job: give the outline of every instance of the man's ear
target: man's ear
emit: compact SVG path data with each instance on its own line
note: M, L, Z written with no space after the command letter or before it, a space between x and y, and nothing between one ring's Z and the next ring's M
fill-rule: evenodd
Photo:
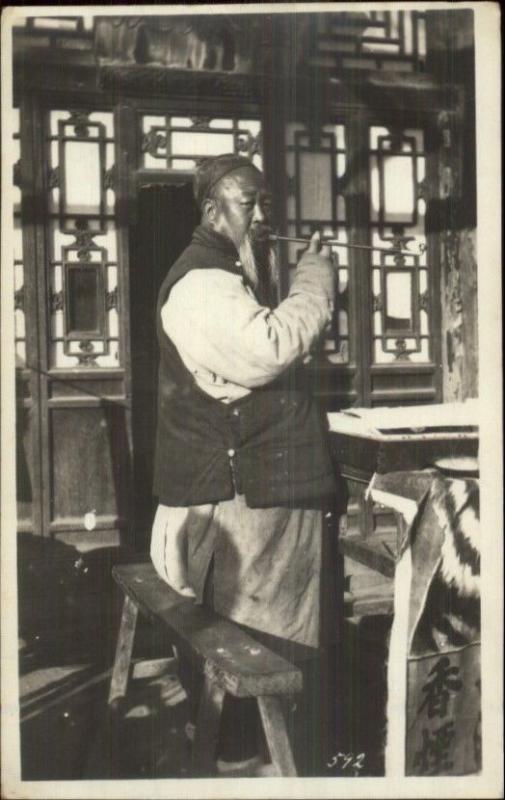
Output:
M203 201L202 212L203 218L211 222L215 221L216 211L216 202L212 199L208 198Z

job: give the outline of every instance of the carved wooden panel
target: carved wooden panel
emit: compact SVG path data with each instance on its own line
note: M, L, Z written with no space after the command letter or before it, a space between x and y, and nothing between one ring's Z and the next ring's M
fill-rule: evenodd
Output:
M430 337L429 266L427 262L425 223L426 199L424 137L421 129L391 129L370 126L370 223L372 244L384 247L391 243L407 251L412 250L412 255L390 255L376 251L372 252L373 336L373 359L375 363L390 363L394 361L429 363L431 358Z
M262 168L261 145L261 126L258 120L244 120L232 118L199 115L193 117L149 115L142 115L141 165L147 169L194 170L198 161L204 158L232 152L249 157L258 168Z
M49 156L47 190L48 225L50 260L48 303L51 315L50 360L53 367L109 368L119 366L119 330L118 281L115 204L114 130L112 112L50 111L47 141Z
M343 187L347 161L345 125L323 125L320 130L291 122L286 125L285 151L288 195L286 201L286 230L288 236L307 238L316 230L320 230L323 236L332 236L347 244L346 210ZM331 328L325 338L320 356L327 364L343 364L349 362L348 286L349 275L348 249L331 247L332 257L338 272L338 286L334 319ZM300 243L290 242L285 250L291 273L305 248Z
M247 74L257 71L261 62L262 20L257 16L234 16L219 14L202 16L145 16L97 17L95 24L95 49L100 63L145 64L198 71L234 72Z
M301 19L297 26L300 57L303 61L321 70L330 69L336 74L346 70L394 70L398 72L424 72L426 48L425 14L420 10L404 10L348 11L310 16L300 15Z
M52 508L51 519L53 523L90 529L99 528L104 518L109 522L123 515L125 510L121 506L121 499L128 490L127 485L121 486L121 481L125 479L127 452L124 448L126 440L124 409L118 404L110 404L99 407L57 407L50 410L50 445L52 458L51 503ZM85 514L91 515L85 520Z
M437 299L433 293L438 267L428 255L428 240L425 227L426 208L434 189L427 177L424 128L373 125L365 114L350 121L343 115L342 123L287 121L285 127L286 191L284 229L288 236L308 238L316 229L350 247L331 245L332 257L337 267L338 278L334 320L312 362L316 391L329 403L366 405L380 401L411 402L437 399L436 356L434 349L434 323ZM304 249L303 244L291 242L283 248L290 268L294 267Z

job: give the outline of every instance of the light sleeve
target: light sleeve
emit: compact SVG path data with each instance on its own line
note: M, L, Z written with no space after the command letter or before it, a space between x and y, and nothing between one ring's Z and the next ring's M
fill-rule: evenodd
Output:
M250 389L269 383L296 361L305 357L331 319L333 296L333 278L327 276L332 269L327 259L312 254L303 258L298 267L288 297L274 310L259 304L240 276L218 269L192 270L174 286L161 312L163 328L183 357L189 357L193 363L225 380Z

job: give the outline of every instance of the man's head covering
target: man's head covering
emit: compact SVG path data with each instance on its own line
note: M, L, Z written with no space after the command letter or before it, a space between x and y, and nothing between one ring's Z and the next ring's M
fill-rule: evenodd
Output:
M235 170L248 167L260 172L251 161L251 160L245 157L232 154L225 154L214 157L205 159L197 168L195 173L193 187L195 200L200 208L204 200L209 197L214 186L224 177Z

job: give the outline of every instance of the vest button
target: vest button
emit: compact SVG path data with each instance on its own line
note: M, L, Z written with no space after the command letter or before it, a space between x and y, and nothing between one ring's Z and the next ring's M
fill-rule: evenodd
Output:
M241 261L236 261L235 264L236 267L242 267L242 265Z
M239 409L235 408L232 412L232 415L236 417L239 417L240 413Z
M231 458L233 458L235 454L235 450L234 449L230 449L227 451L227 455Z

